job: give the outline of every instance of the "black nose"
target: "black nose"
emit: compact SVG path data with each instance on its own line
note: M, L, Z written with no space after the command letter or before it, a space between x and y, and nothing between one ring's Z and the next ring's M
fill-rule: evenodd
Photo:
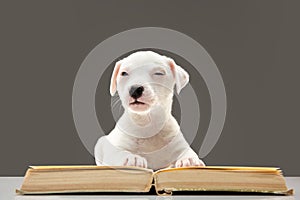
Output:
M136 99L140 97L140 95L141 97L144 90L144 87L142 86L132 86L129 91L130 96Z

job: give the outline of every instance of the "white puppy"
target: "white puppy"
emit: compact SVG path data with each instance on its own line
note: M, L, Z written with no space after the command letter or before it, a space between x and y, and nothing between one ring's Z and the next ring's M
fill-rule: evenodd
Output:
M173 89L175 85L177 93L189 82L189 76L187 72L175 63L173 59L158 54L151 51L140 51L132 54L116 63L111 79L110 92L113 97L117 90L125 111L110 134L99 139L95 147L95 157L97 165L128 166L138 166L147 168L158 169L168 167L199 166L204 166L204 164L190 147L184 138L177 122L171 113L173 97Z

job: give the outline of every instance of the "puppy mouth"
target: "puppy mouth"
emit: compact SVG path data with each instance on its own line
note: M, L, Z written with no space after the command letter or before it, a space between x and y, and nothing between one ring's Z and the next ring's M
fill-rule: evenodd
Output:
M134 100L133 101L129 103L129 107L131 111L136 112L143 112L147 111L150 107L150 105L148 103L140 101L136 99Z
M134 101L129 104L130 105L145 105L145 103L137 100Z

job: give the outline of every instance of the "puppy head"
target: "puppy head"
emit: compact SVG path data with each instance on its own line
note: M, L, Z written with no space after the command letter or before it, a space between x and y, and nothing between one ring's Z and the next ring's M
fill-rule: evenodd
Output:
M182 68L175 63L173 59L163 56L151 51L140 51L132 54L116 63L112 75L111 79L110 92L112 96L118 91L124 109L137 113L149 111L154 105L161 105L162 108L167 109L171 109L174 85L178 94L184 86L189 82L189 74Z

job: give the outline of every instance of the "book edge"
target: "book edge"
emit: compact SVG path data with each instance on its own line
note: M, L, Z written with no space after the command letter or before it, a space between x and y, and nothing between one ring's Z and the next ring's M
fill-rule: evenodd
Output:
M208 170L213 170L232 171L248 171L267 172L279 172L282 170L278 167L247 167L229 166L191 166L193 167L188 167L170 168L166 168L155 171L154 173L158 173L170 171L185 170L191 169Z
M28 191L20 189L16 189L16 194L18 195L22 195L39 194L64 194L81 193L104 193L115 192L119 193L123 192L128 193L126 192L141 193L145 193L145 194L149 192L151 190L136 191L138 190L109 190L105 191L101 190L64 190L54 191L56 190L50 191Z
M70 170L74 170L73 166L67 166L65 169L65 166L55 166L54 170L53 169L51 165L49 169L48 166L31 166L27 169L20 189L16 189L16 194L21 194L19 195L28 194L43 194L64 193L75 193L96 192L141 192L145 193L149 192L152 186L153 178L154 174L152 169L143 168L139 167L129 166L91 166L87 165L87 166L75 166L75 170L99 170L97 169L104 170L137 170L150 175L150 176L145 188L141 191L135 190L109 190L105 191L101 190L78 190L46 191L40 191L34 192L23 190L22 188L26 179L28 178L31 171L50 171Z
M151 169L133 166L105 166L87 165L42 165L40 166L32 165L28 167L28 169L39 170L95 170L99 169L114 170L136 170L148 172L152 172L153 174L153 170Z
M289 189L285 191L273 191L255 190L215 190L211 189L211 190L203 188L196 189L182 188L165 188L162 190L158 190L155 187L157 195L162 196L170 196L174 193L172 192L229 192L240 193L244 193L263 194L268 194L281 195L290 196L294 195L294 189Z

